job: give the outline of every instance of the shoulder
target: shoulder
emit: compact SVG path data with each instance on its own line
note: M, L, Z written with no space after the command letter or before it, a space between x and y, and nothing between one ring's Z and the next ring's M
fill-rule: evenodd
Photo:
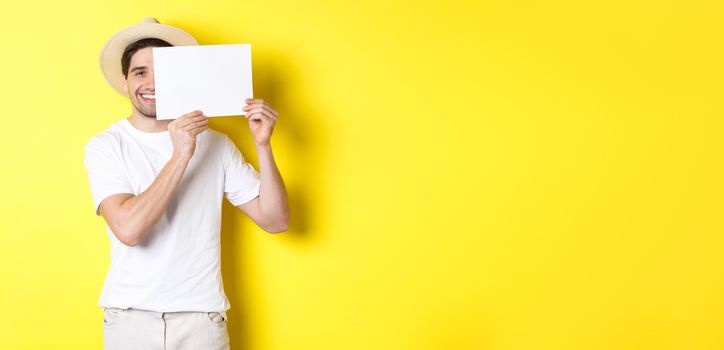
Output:
M220 131L209 128L201 134L205 134L206 146L211 149L213 153L220 155L223 163L227 164L237 158L243 159L234 141L226 134Z
M85 145L86 152L91 151L96 151L112 149L120 145L122 137L122 130L120 126L120 122L116 122L110 126L105 130L93 136Z
M205 142L215 147L226 148L233 144L233 142L228 135L220 131L208 128L200 135L204 135Z
M211 128L207 128L205 133L204 131L204 133L208 139L221 142L225 142L230 139L226 134L220 131Z

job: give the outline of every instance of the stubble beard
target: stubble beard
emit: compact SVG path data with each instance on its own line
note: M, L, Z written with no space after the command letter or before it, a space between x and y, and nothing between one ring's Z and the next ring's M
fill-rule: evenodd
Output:
M136 110L141 114L146 117L156 119L157 116L155 106L148 106L137 100L136 99L133 103L133 104Z

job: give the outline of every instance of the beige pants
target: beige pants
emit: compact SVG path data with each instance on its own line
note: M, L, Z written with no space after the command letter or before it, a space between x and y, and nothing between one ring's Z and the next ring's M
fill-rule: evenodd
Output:
M124 350L128 349L141 350L159 350L208 349L215 350L220 349L229 350L229 339L227 327L227 322L219 312L171 312L165 313L134 309L104 308L104 323L103 327L104 349L109 350Z

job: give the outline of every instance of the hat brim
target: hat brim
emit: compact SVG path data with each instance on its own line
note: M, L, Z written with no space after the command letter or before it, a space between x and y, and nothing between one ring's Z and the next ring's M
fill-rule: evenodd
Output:
M121 61L122 54L128 45L138 40L146 38L156 38L161 39L175 46L185 46L198 45L196 39L188 33L176 27L158 23L140 23L122 30L111 37L102 49L99 56L99 61L101 70L107 82L119 93L124 96L128 97L127 91L123 87L123 83L125 78L122 72Z

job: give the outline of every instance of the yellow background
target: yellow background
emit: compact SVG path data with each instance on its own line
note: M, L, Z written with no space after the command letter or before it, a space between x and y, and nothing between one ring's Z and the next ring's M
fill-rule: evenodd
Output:
M722 6L716 1L328 1L210 1L24 1L3 3L0 25L2 81L0 267L0 346L4 349L98 349L102 343L102 312L97 302L110 257L103 219L94 216L83 160L83 146L91 137L130 113L129 103L105 84L98 67L98 52L109 36L149 15L189 31L203 44L252 43L255 97L267 99L281 114L272 144L291 197L293 219L289 233L267 235L228 203L223 207L223 273L232 308L229 315L232 347L241 349L724 349L724 223L724 186ZM219 118L211 126L230 134L255 167L257 158L244 119Z

